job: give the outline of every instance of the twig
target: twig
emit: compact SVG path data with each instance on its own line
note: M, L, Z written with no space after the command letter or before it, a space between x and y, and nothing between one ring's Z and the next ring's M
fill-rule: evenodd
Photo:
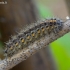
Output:
M46 36L35 42L29 46L27 46L29 47L23 50L17 54L15 55L11 58L4 59L4 60L0 62L0 70L8 70L15 66L21 62L25 60L29 57L35 53L40 49L44 48L45 47L53 41L59 38L64 35L70 31L70 20L66 21L64 24L63 22L63 27L62 31L61 31L57 34L51 33L50 35Z

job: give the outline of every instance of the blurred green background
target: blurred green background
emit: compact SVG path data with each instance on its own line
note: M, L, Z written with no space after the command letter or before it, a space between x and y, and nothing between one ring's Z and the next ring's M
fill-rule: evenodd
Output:
M58 70L70 70L70 33L68 33L62 37L55 41L50 44L51 55L52 54L53 58L54 59L55 63ZM38 0L39 2L38 2L38 9L39 9L40 15L41 18L50 18L50 17L54 17L54 15L50 8L43 4L49 4L49 0L40 1L40 0ZM60 19L61 17L59 17ZM44 3L41 3L44 2ZM50 1L51 2L51 1ZM45 2L46 2L46 3ZM48 2L48 3L47 2ZM57 17L57 16L56 16Z

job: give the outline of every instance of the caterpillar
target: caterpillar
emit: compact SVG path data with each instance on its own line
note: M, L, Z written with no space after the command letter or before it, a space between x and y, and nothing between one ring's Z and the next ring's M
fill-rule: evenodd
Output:
M35 41L41 38L41 37L45 37L43 36L48 35L52 32L57 33L61 30L63 26L62 23L63 23L61 19L55 18L49 18L51 19L46 19L43 21L32 24L19 32L17 35L11 37L11 38L6 44L6 46L4 52L6 57L11 57L20 51L25 48L28 48L28 44L29 45Z

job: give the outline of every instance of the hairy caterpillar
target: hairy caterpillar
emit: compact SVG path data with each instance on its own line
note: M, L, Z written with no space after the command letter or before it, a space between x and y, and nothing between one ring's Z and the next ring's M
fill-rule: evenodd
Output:
M20 33L18 33L18 35L13 36L6 44L6 46L5 51L4 51L6 56L9 57L11 57L18 52L23 49L27 47L29 47L27 46L37 40L46 35L49 35L51 32L58 33L62 28L63 27L62 22L60 19L54 18L50 18L52 19L45 19L44 21L40 22L39 22L36 24L32 24L31 26L27 27L26 28L26 29L20 31Z

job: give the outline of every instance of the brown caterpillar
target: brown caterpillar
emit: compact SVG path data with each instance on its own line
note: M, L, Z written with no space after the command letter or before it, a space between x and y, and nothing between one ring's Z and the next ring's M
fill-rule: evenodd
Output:
M29 46L27 45L29 45L35 41L46 35L50 34L51 32L58 33L62 28L63 27L62 22L60 19L54 18L50 18L52 19L45 19L44 21L40 22L36 23L38 24L33 24L30 26L28 27L31 27L24 30L21 30L19 34L18 32L18 35L13 36L11 40L9 40L6 44L5 52L4 52L7 57L12 57L14 54L19 53L17 52L27 47Z

